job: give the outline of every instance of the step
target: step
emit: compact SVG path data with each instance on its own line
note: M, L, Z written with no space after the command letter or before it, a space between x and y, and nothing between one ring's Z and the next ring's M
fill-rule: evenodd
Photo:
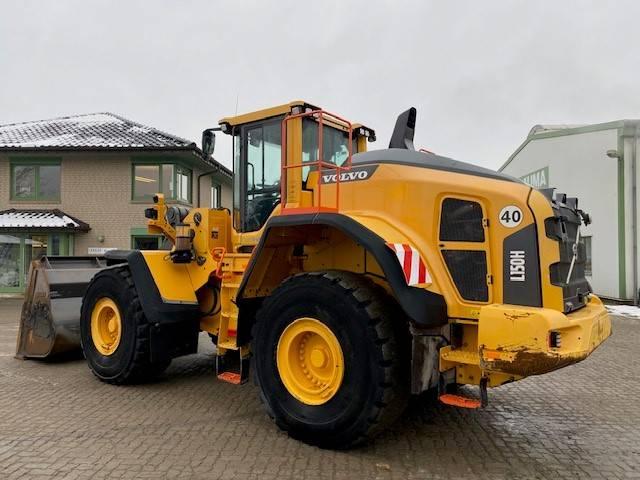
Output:
M217 375L217 378L222 381L236 385L238 385L242 383L242 379L240 374L239 373L229 372L224 372Z
M478 399L466 397L458 395L450 394L444 394L439 397L439 401L444 404L461 408L474 409L481 408L481 401Z

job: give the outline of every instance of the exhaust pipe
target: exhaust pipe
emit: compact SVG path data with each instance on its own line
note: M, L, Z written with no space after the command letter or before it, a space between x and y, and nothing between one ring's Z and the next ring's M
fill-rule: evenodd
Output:
M411 108L400 114L397 119L391 139L390 138L389 148L394 148L410 150L416 150L413 143L416 121L416 116L417 112L416 108L412 107Z

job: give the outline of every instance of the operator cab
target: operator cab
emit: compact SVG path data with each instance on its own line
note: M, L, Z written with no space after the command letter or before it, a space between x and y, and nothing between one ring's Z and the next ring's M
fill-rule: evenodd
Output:
M288 202L291 202L297 191L307 191L307 180L311 171L318 168L319 146L318 137L322 136L322 157L324 163L341 166L350 161L350 154L366 151L366 140L375 141L375 131L361 125L353 125L332 115L314 114L322 109L302 101L296 101L271 108L237 116L223 118L219 123L222 132L233 137L233 164L234 178L233 201L233 216L234 228L239 232L252 232L260 230L282 200L282 164L302 167L288 169ZM283 134L288 145L287 155L282 156ZM296 183L297 187L292 192L291 183ZM322 129L319 128L319 118L322 118Z

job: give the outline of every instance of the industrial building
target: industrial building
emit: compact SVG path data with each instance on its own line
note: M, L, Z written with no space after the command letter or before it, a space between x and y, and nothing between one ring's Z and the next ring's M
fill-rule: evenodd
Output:
M640 120L621 120L606 123L590 125L537 125L533 127L525 140L509 158L499 171L518 177L536 188L556 187L558 191L579 199L579 207L590 214L593 220L592 224L580 228L587 255L586 273L595 293L604 297L638 303L639 280L637 188L638 180L638 141Z

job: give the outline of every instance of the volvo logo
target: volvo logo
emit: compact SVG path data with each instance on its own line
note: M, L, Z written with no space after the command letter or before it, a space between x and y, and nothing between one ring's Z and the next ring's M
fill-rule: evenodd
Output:
M353 167L340 173L340 183L347 182L368 180L377 168L377 165L367 165L369 166L357 167ZM332 173L329 169L329 173L322 173L322 184L327 184L336 183L338 174L336 173Z

